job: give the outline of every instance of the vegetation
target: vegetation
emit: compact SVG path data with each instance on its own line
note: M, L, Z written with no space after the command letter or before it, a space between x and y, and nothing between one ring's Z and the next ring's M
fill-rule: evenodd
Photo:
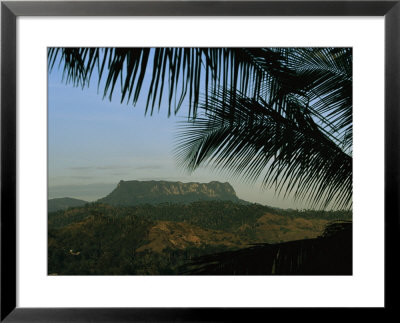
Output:
M347 211L328 212L285 210L281 210L255 204L244 205L226 201L205 201L189 204L175 204L143 205L128 207L111 206L103 203L89 203L82 207L76 207L49 213L48 232L48 274L69 275L111 275L178 274L183 271L184 265L201 256L245 248L252 244L267 241L278 243L283 239L314 237L320 235L324 226L334 219L351 219L351 213Z
M108 275L127 274L135 272L134 253L135 249L143 241L150 224L147 220L141 219L129 215L122 218L108 215L98 214L94 215L90 215L80 222L74 222L66 226L58 228L53 228L49 226L48 235L48 268L49 274L75 275L97 275L95 274Z

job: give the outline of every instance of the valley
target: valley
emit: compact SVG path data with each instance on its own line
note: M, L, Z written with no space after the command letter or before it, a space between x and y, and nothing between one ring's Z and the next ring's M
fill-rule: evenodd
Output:
M48 273L52 275L175 275L181 273L181 267L191 260L204 255L227 251L237 250L261 243L271 244L297 240L315 238L321 235L326 225L335 220L351 220L351 212L341 211L285 210L242 201L238 198L230 185L214 182L209 185L179 185L174 182L147 182L142 185L146 188L140 191L140 182L136 182L121 191L121 182L115 190L106 197L95 202L50 212L48 216ZM167 196L174 202L164 202ZM157 203L149 203L152 196ZM194 201L196 195L202 199ZM139 200L148 202L135 204Z

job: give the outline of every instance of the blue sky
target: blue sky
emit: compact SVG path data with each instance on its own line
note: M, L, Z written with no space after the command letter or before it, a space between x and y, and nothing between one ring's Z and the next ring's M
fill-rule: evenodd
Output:
M172 153L174 133L178 121L183 120L188 111L183 105L178 116L167 117L167 106L162 106L159 112L145 116L145 93L142 93L136 106L120 102L116 89L112 103L107 98L103 100L102 88L97 92L97 80L92 78L90 87L84 89L75 87L62 81L62 71L55 67L48 77L48 168L49 198L70 197L93 201L106 195L114 189L120 180L164 180L188 182L207 182L216 180L231 183L239 198L272 206L287 208L302 208L301 204L294 204L292 200L275 197L273 191L261 190L260 182L250 185L215 172L208 168L198 170L191 175L177 167Z

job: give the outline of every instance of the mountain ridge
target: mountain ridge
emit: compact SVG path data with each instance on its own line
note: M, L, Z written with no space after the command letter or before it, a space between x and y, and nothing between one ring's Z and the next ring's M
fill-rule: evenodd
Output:
M240 203L250 203L238 198L234 189L230 183L224 182L212 181L208 183L171 181L145 181L133 180L127 181L121 180L113 191L105 197L99 199L97 202L113 205L127 206L131 206L143 204L182 203L187 204L199 201L230 201Z
M63 197L61 198L57 198L49 199L48 202L48 212L53 212L66 209L70 207L76 207L85 205L88 202L84 200L68 197Z

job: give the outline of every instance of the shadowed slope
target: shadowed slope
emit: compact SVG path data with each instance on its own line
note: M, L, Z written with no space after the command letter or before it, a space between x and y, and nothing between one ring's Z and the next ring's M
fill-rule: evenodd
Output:
M308 239L275 244L260 244L244 249L208 255L199 258L188 264L182 268L182 274L199 275L312 275L352 275L352 222L336 222L327 226L322 236L314 239Z

